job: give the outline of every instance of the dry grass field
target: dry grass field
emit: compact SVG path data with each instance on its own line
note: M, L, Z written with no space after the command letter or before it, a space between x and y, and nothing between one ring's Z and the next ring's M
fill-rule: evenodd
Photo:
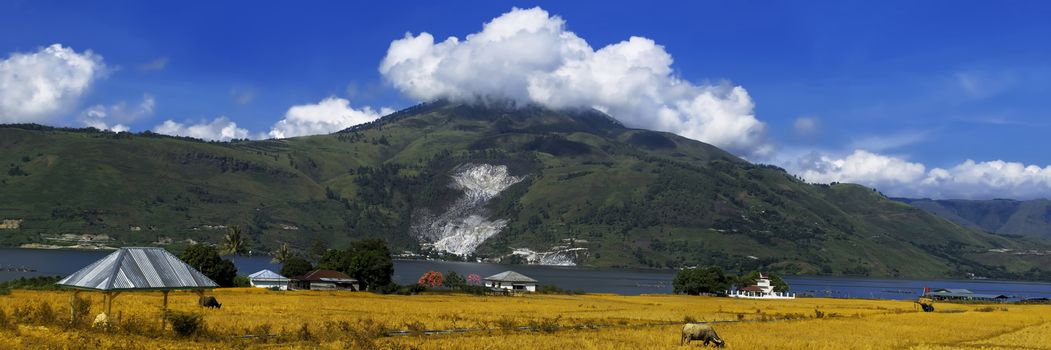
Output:
M680 348L678 330L685 319L711 323L732 349L1051 349L1051 305L968 305L939 303L935 313L920 313L910 302L808 298L785 301L763 301L667 295L629 296L603 295L532 295L509 297L438 294L403 296L342 292L281 292L256 289L221 289L211 293L223 304L220 310L199 308L192 293L171 293L170 310L201 314L205 329L187 337L177 336L170 325L161 326L160 292L125 293L115 298L111 325L108 329L92 328L89 321L103 308L100 293L80 293L91 301L90 316L73 326L69 325L71 292L29 291L16 290L0 299L0 348L109 349L311 348L334 349L665 349ZM460 330L432 335L434 330ZM696 341L689 348L702 347Z

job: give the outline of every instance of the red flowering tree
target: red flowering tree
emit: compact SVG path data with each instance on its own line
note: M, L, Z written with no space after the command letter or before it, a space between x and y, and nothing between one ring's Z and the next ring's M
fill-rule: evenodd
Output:
M418 281L418 284L424 286L432 288L437 287L442 285L443 281L443 277L441 273L436 271L428 271L421 276Z
M472 273L468 275L467 275L466 279L468 283L473 285L477 285L481 284L481 277L477 274Z

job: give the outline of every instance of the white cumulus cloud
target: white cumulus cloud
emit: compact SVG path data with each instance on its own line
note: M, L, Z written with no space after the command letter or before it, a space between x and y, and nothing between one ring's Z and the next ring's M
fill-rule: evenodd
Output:
M190 137L212 141L228 141L234 139L244 139L249 138L249 131L245 129L237 127L237 124L224 116L212 120L190 125L176 122L171 120L167 120L153 129L154 132L161 134Z
M719 146L744 155L763 155L769 153L770 146L765 137L765 125L754 116L754 102L745 89L728 83L698 84L681 79L674 73L672 56L660 45L648 38L636 37L595 50L582 38L565 28L565 21L539 8L515 9L484 24L480 32L468 35L462 40L453 36L437 43L431 34L425 32L393 41L378 70L393 86L409 96L421 100L443 98L468 101L481 101L511 99L523 103L536 103L554 108L594 107L607 112L628 126L668 131Z
M846 182L860 184L875 188L891 196L916 197L927 197L941 199L980 199L1005 198L1026 199L1051 197L1051 166L1044 167L1000 160L979 162L968 160L949 168L930 167L918 162L912 162L900 157L884 155L862 150L856 150L846 156L838 157L826 154L813 153L788 166L789 171L793 172L812 183Z
M0 61L0 122L36 122L45 121L62 112L68 111L91 86L99 78L105 74L106 69L102 57L89 51L79 53L72 49L57 43L35 52L29 53L13 53L7 59Z
M144 94L141 102L136 105L130 106L124 101L108 106L99 104L89 107L81 112L77 119L84 125L89 127L93 127L100 130L108 130L116 132L129 131L129 127L126 124L141 118L152 115L155 104L155 100L153 96L149 94Z
M315 104L297 105L288 109L283 119L274 124L268 135L273 138L283 138L332 133L356 125L370 122L393 112L391 108L382 108L378 111L366 106L360 109L351 108L349 101L343 98L329 97Z

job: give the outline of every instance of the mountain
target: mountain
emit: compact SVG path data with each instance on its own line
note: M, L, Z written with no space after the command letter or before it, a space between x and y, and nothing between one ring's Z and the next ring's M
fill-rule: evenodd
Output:
M1047 239L1051 237L1051 200L1045 199L1026 200L1022 201L1006 199L978 200L943 200L921 199L895 198L895 199L911 205L964 226L999 234L1038 237Z
M980 276L1044 279L1048 245L1042 240L994 235L948 221L855 184L809 185L773 166L752 164L710 145L673 134L628 128L595 109L556 111L533 106L473 105L440 101L419 105L338 133L290 139L220 143L146 133L135 134L21 125L0 126L0 164L8 166L0 175L0 219L20 220L19 228L0 230L0 244L50 243L86 239L124 245L184 245L187 240L217 242L227 226L242 226L256 251L268 251L286 242L302 253L343 246L353 239L381 236L400 251L484 258L508 262L630 267L676 267L715 264L735 272L760 268L785 273L917 277Z

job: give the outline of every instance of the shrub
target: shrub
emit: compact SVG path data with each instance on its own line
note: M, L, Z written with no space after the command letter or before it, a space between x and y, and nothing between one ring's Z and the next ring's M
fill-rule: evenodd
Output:
M450 271L446 273L446 274L442 284L444 287L453 288L459 288L463 287L467 285L467 283L463 276L460 275L454 271Z
M0 296L10 295L11 291L9 288L4 287L0 287Z
M480 285L481 283L481 278L478 274L470 273L472 274L468 274L466 278L466 282L473 285Z
M42 324L49 324L54 323L56 317L54 312L49 302L40 302L34 311L31 317L36 322Z
M816 309L814 310L815 314L815 318L819 318L817 319L823 318L825 317L825 313L818 309Z
M202 315L194 313L171 311L169 311L165 317L165 318L171 325L174 332L178 335L184 337L188 337L197 334L205 329Z
M514 320L506 316L494 321L494 324L500 329L508 332L513 331L517 329L517 325Z
M0 329L10 329L14 328L14 323L10 320L8 318L3 308L0 308Z
M90 299L83 298L77 297L72 300L72 306L73 312L76 316L72 323L73 326L86 326L92 321L90 313L91 303Z
M428 271L422 275L419 279L417 284L428 287L434 288L443 285L443 277L441 273L436 271Z
M531 321L529 326L531 330L539 332L548 333L552 333L556 332L561 328L558 322L561 316L557 316L554 318L548 318L537 321Z
M240 275L238 275L234 277L233 282L233 287L250 287L251 285L250 279L246 276Z
M475 295L485 295L489 293L490 289L486 287L478 285L464 285L459 288L459 290L465 293Z
M577 291L562 289L555 285L551 284L547 284L545 285L541 285L537 287L537 293L544 294L558 294L567 295L586 294L582 291Z

